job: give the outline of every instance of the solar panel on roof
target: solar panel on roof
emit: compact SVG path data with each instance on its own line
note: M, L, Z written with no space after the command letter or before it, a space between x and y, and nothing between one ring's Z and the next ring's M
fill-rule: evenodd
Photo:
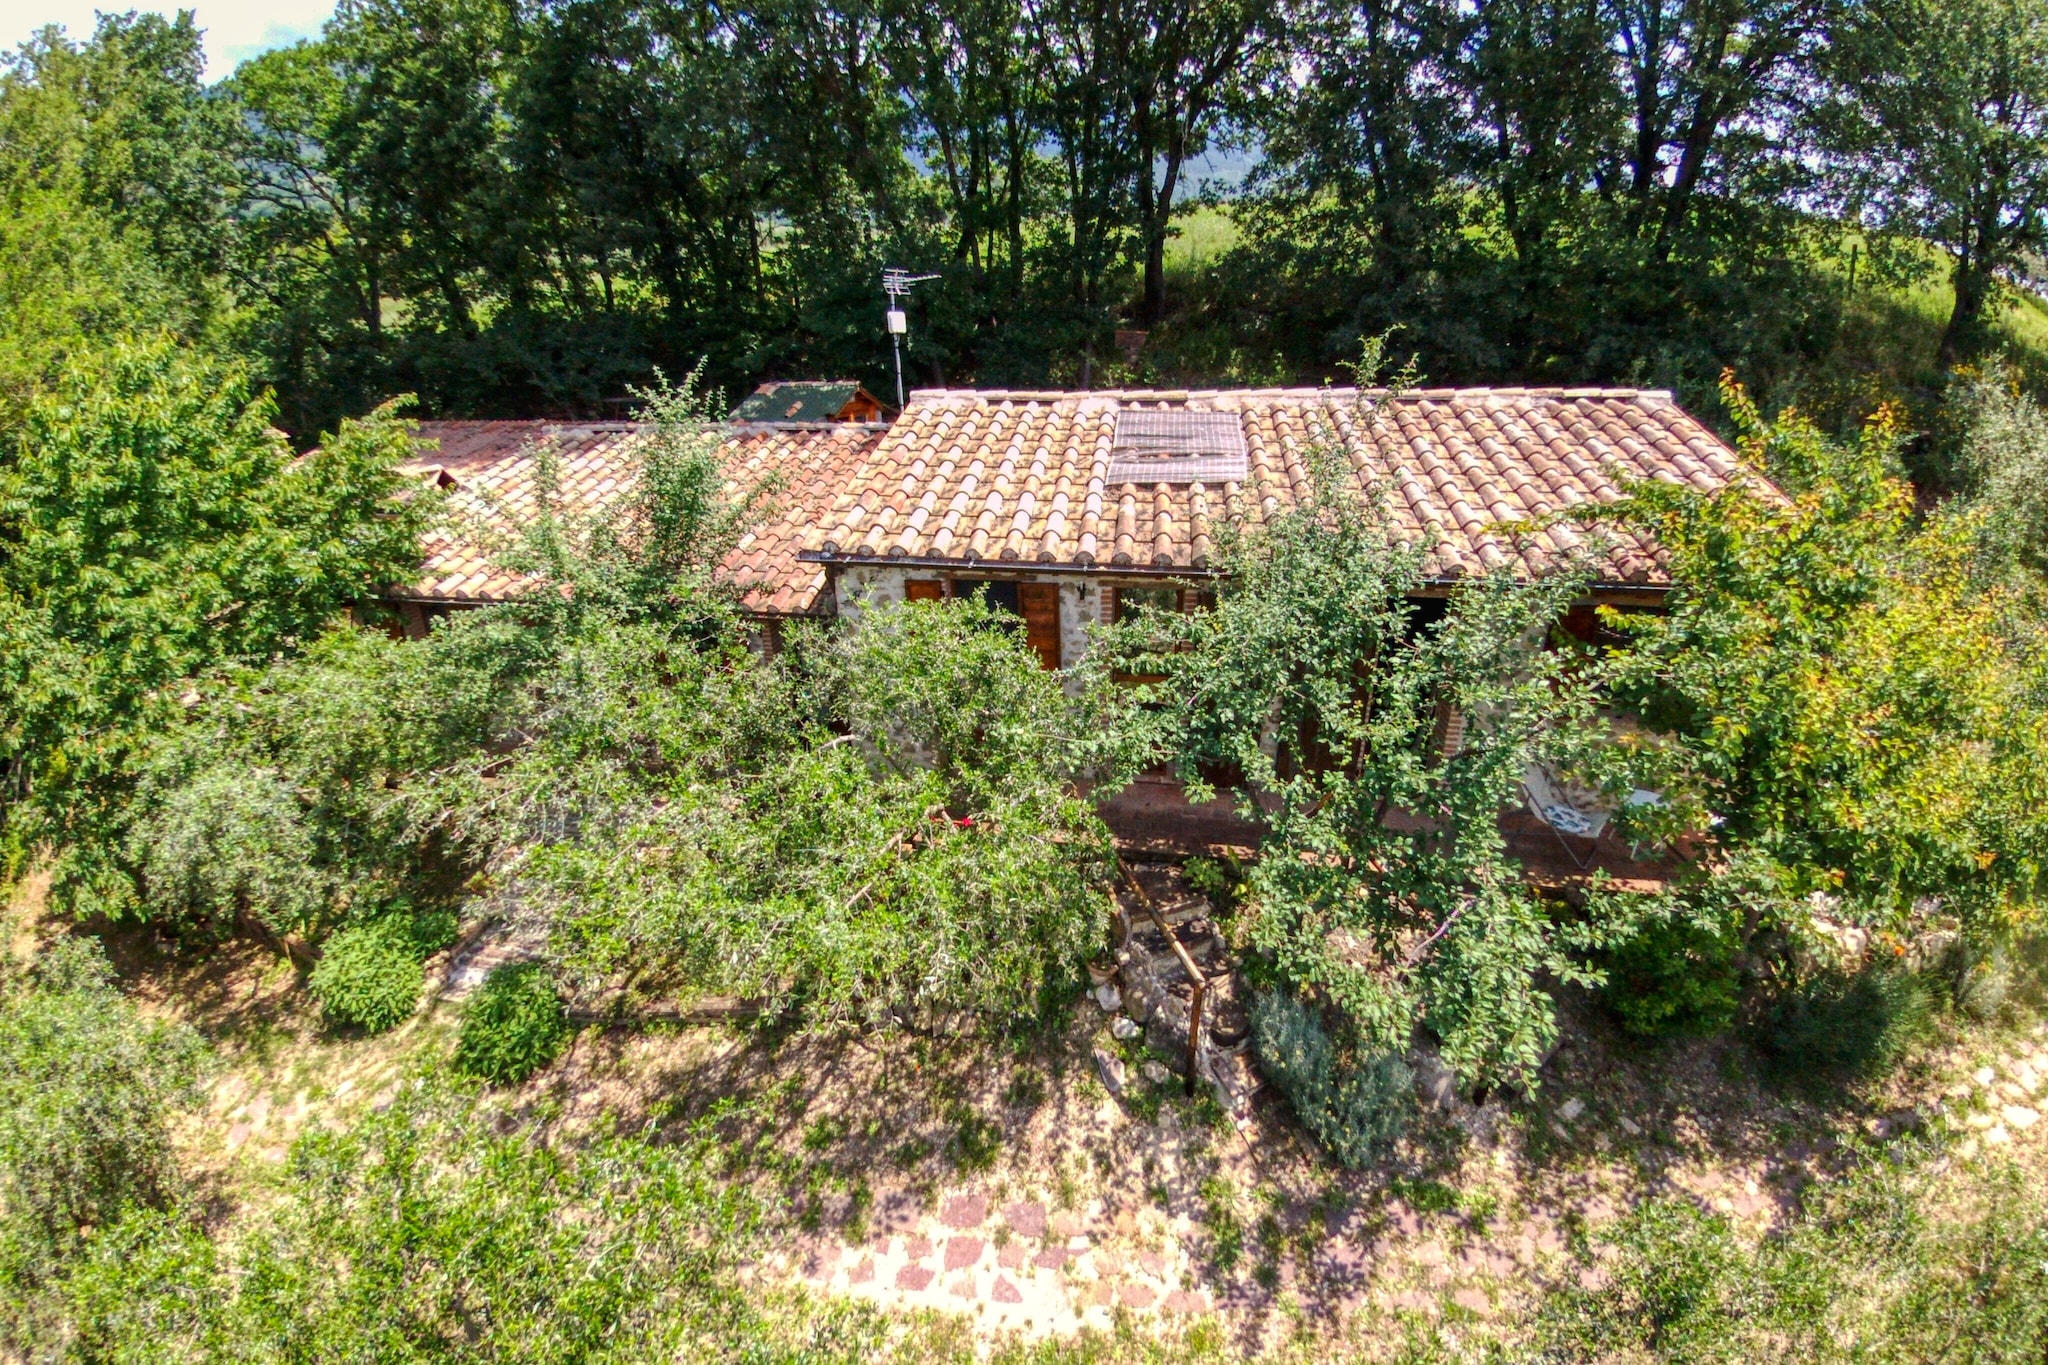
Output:
M1182 408L1129 408L1118 411L1107 478L1110 483L1205 483L1242 482L1248 474L1248 462L1240 417L1236 413L1199 411Z

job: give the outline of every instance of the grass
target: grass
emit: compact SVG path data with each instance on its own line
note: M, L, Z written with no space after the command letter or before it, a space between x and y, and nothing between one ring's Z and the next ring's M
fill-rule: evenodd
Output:
M1527 1147L1504 1169L1486 1149L1462 1147L1436 1161L1420 1142L1374 1173L1336 1172L1268 1127L1256 1154L1238 1160L1234 1140L1187 1146L1156 1169L1139 1155L1164 1134L1194 1132L1176 1079L1159 1088L1161 1124L1148 1129L1129 1104L1083 1143L1045 1146L1036 1133L1093 1123L1102 1099L1082 1081L1093 1022L1027 1067L971 1042L871 1038L834 1054L800 1036L769 1046L700 1029L635 1040L599 1039L504 1102L579 1114L554 1130L569 1144L598 1116L575 1096L602 1089L609 1112L684 1120L721 1095L752 1094L751 1125L732 1140L749 1153L729 1177L785 1191L789 1231L824 1232L856 1244L872 1232L870 1213L906 1187L934 1198L956 1182L1042 1200L1102 1227L1104 1204L1133 1210L1157 1228L1185 1216L1195 1255L1182 1284L1274 1309L1233 1308L1204 1324L1130 1318L1108 1331L1039 1339L995 1339L971 1318L937 1313L861 1319L875 1359L904 1361L1392 1360L1467 1359L1842 1359L1821 1337L1837 1317L1879 1358L1929 1358L1930 1343L1959 1341L1955 1359L2042 1361L2036 1302L2048 1302L2048 1143L2037 1133L2012 1145L2032 1167L2008 1178L2002 1165L1950 1158L1937 1143L1867 1151L1854 1140L1863 1117L1903 1102L1896 1090L1936 1043L1912 1041L1914 1056L1862 1097L1816 1099L1723 1075L1715 1060L1731 1043L1645 1047L1578 1020L1556 1065L1553 1095L1589 1101L1575 1127L1588 1141L1553 1167ZM302 1087L317 1118L340 1124L375 1101L389 1067L451 1046L449 1023L427 1014L386 1039L334 1041L312 1024L295 980L254 953L214 981L191 960L128 959L126 980L155 1008L203 1017L239 1086L204 1122L220 1131L252 1096L268 1093L280 1108ZM1402 1257L1416 1244L1505 1246L1544 1221L1564 1235L1552 1268L1495 1297L1494 1307L1370 1312L1351 1324L1316 1304L1305 1270L1327 1244L1376 1242L1375 1280L1400 1289ZM1619 1115L1641 1119L1641 1138L1699 1167L1722 1159L1691 1118L1732 1138L1738 1157L1783 1153L1823 1132L1840 1141L1798 1214L1766 1242L1736 1219L1633 1216L1662 1175L1634 1167ZM280 1143L261 1126L236 1161L210 1156L198 1169L223 1209L261 1207L279 1168L255 1155ZM1947 1071L2036 1041L2032 1033L1964 1022L1947 1039ZM1584 1213L1569 1198L1589 1181L1628 1179L1603 1211ZM1599 1294L1570 1289L1594 1269L1614 1277ZM810 1321L797 1312L776 1326L796 1342ZM1424 1216L1403 1232L1391 1199ZM343 1075L358 1077L342 1103L328 1104ZM1948 1077L1923 1077L1915 1088L1938 1094ZM844 1071L873 1048L872 1071ZM856 1311L826 1297L813 1311Z

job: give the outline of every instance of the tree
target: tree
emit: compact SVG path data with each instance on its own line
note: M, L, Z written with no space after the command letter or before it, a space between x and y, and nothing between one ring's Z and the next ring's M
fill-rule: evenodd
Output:
M1503 574L1457 587L1439 622L1415 621L1429 547L1393 540L1370 492L1348 486L1349 467L1330 457L1318 471L1313 498L1227 546L1215 610L1182 617L1145 613L1115 643L1130 671L1163 676L1140 693L1158 708L1156 740L1199 797L1219 781L1236 789L1243 812L1266 828L1252 878L1252 940L1283 980L1337 1008L1367 1055L1404 1052L1417 1024L1434 1031L1450 1064L1467 1083L1530 1082L1557 1027L1542 979L1595 980L1571 951L1597 939L1601 925L1566 929L1552 922L1506 852L1498 818L1538 754L1569 755L1593 735L1591 690L1539 642L1578 588L1572 573L1520 585ZM1444 718L1454 711L1471 719L1462 744L1444 743Z
M1646 486L1622 512L1670 552L1674 587L1667 615L1615 618L1631 646L1612 655L1606 684L1613 698L1682 746L1682 760L1720 821L1716 836L1758 884L1756 904L1818 894L1840 900L1842 913L1873 927L1901 933L1936 911L1981 945L2037 919L2048 833L2048 713L2041 708L2047 664L2036 629L2010 634L2011 592L1974 575L1978 529L1970 517L1943 517L1916 528L1911 489L1893 473L1900 434L1893 412L1880 413L1855 442L1835 442L1794 411L1768 422L1731 380L1725 393L1749 467L1770 475L1790 498L1741 480L1714 494Z
M229 660L261 660L302 648L347 604L411 573L418 563L418 533L431 507L394 468L413 448L406 428L385 412L343 426L314 454L297 459L270 425L270 400L253 392L245 371L160 340L121 344L68 365L54 391L31 404L0 462L0 749L9 841L52 840L60 849L101 838L154 734L177 712L182 681ZM75 892L59 859L59 894Z
M217 323L226 303L216 277L232 235L225 204L232 192L231 115L199 86L199 35L190 21L129 14L105 16L92 40L81 48L48 29L0 64L0 420L14 421L32 393L56 378L67 357L124 333L161 326L200 335Z
M1932 242L1950 254L1954 302L1934 359L1944 371L1981 352L1986 344L1985 313L2022 260L2048 246L2048 7L2035 0L1873 0L1857 9L1832 46L1829 71L1837 96L1821 110L1820 125L1834 153L1847 209L1887 235Z

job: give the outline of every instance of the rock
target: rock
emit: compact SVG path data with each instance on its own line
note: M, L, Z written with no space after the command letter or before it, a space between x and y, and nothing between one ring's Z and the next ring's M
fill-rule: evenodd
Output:
M1143 1064L1141 1071L1145 1079L1153 1085L1163 1085L1171 1079L1172 1073L1163 1065L1157 1061L1149 1060Z
M1414 1049L1411 1060L1414 1072L1417 1092L1424 1102L1441 1109L1450 1109L1459 1103L1455 1075L1443 1062L1434 1047L1425 1046Z
M1585 1104L1581 1099L1574 1097L1561 1106L1558 1113L1561 1118L1568 1122L1576 1121L1585 1111Z
M1120 1289L1119 1297L1121 1304L1126 1308L1136 1310L1148 1309L1155 1303L1157 1296L1153 1288L1140 1284L1126 1284Z
M1975 1072L1973 1078L1979 1087L1990 1087L1996 1078L1996 1072L1989 1066L1982 1066Z
M1113 1096L1121 1096L1128 1082L1127 1072L1123 1060L1098 1047L1093 1052L1093 1058L1101 1081Z
M1112 984L1105 983L1095 990L1094 997L1101 1008L1107 1013L1115 1014L1121 1007L1122 998L1118 988Z
M1035 1239L1044 1237L1047 1227L1047 1215L1043 1204L1031 1201L1024 1201L1010 1204L1003 1212L1004 1222L1019 1236Z
M979 1237L959 1237L949 1240L946 1246L944 1262L946 1271L954 1271L973 1266L980 1259L984 1244Z
M990 1297L993 1302L1011 1304L1018 1304L1022 1302L1021 1291L1005 1276L998 1276L990 1290Z
M895 1282L897 1288L915 1292L922 1291L928 1288L935 1276L935 1272L930 1268L912 1264L908 1264L898 1269Z
M1626 1116L1621 1116L1618 1120L1619 1124L1626 1133L1631 1136L1640 1136L1643 1131L1639 1125Z
M1189 1014L1189 1003L1174 996L1168 996L1159 1001L1146 1026L1145 1034L1148 1045L1170 1059L1174 1070L1179 1070L1186 1055Z
M1982 1134L1983 1140L1987 1145L2002 1145L2010 1142L2010 1135L2007 1129L2003 1125L1991 1127Z
M1110 1028L1113 1036L1120 1041L1130 1041L1143 1036L1144 1029L1135 1021L1119 1013L1111 1021Z
M2014 1129L2023 1131L2032 1127L2039 1120L2039 1113L2030 1107L2018 1105L2008 1105L2002 1111L2002 1115L2007 1125Z
M950 1229L963 1230L977 1228L986 1220L988 1212L988 1201L986 1196L977 1194L963 1194L946 1199L941 1207L940 1218Z

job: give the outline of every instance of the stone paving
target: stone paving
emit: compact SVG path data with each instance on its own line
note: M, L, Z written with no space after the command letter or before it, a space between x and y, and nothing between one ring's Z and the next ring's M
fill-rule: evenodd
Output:
M768 1262L769 1269L798 1278L815 1289L863 1297L890 1308L930 1307L973 1312L994 1326L1048 1334L1110 1325L1116 1310L1173 1315L1207 1313L1215 1307L1206 1291L1184 1287L1196 1276L1194 1263L1172 1236L1160 1237L1158 1249L1133 1249L1125 1243L1139 1228L1134 1214L1111 1217L1098 1201L1073 1211L1057 1211L1038 1200L1015 1200L997 1207L983 1192L965 1191L943 1198L935 1214L911 1214L907 1226L892 1230L879 1226L892 1220L889 1209L876 1218L877 1228L866 1241L848 1246L826 1239L808 1239Z
M1162 1318L1259 1310L1277 1301L1243 1272L1222 1277L1202 1257L1208 1233L1197 1222L1153 1208L1113 1211L1098 1200L1062 1212L1037 1199L999 1200L974 1187L945 1193L930 1210L900 1199L875 1211L868 1238L851 1246L818 1236L804 1240L763 1267L821 1292L859 1296L886 1308L950 1310L1035 1337L1110 1326L1119 1310ZM1593 1290L1606 1282L1602 1266L1578 1267L1559 1225L1544 1218L1504 1221L1480 1232L1393 1202L1375 1220L1356 1209L1332 1214L1297 1264L1291 1242L1279 1290L1315 1310L1341 1317L1369 1306L1435 1315L1448 1307L1485 1317L1502 1310L1505 1300L1563 1272ZM1925 1126L1961 1128L1953 1153L1962 1160L2026 1137L2048 1136L2038 1108L2048 1093L2048 1024L2033 1041L2004 1054L1938 1103L1871 1121L1874 1137ZM1774 1180L1763 1164L1703 1167L1675 1162L1659 1174L1668 1187L1757 1229L1766 1229L1794 1207L1797 1188ZM1592 1194L1576 1212L1595 1227L1624 1213L1629 1194ZM1308 1209L1298 1205L1290 1214L1298 1226Z
M2029 1134L2041 1120L2041 1104L2048 1099L2048 1047L2023 1045L2001 1055L1994 1064L1979 1066L1968 1081L1953 1086L1933 1107L1935 1121L1960 1126L1965 1131L1953 1150L1958 1159L1967 1160L1991 1149L2008 1146L2019 1135ZM2037 1027L2036 1039L2048 1039L2048 1023Z

